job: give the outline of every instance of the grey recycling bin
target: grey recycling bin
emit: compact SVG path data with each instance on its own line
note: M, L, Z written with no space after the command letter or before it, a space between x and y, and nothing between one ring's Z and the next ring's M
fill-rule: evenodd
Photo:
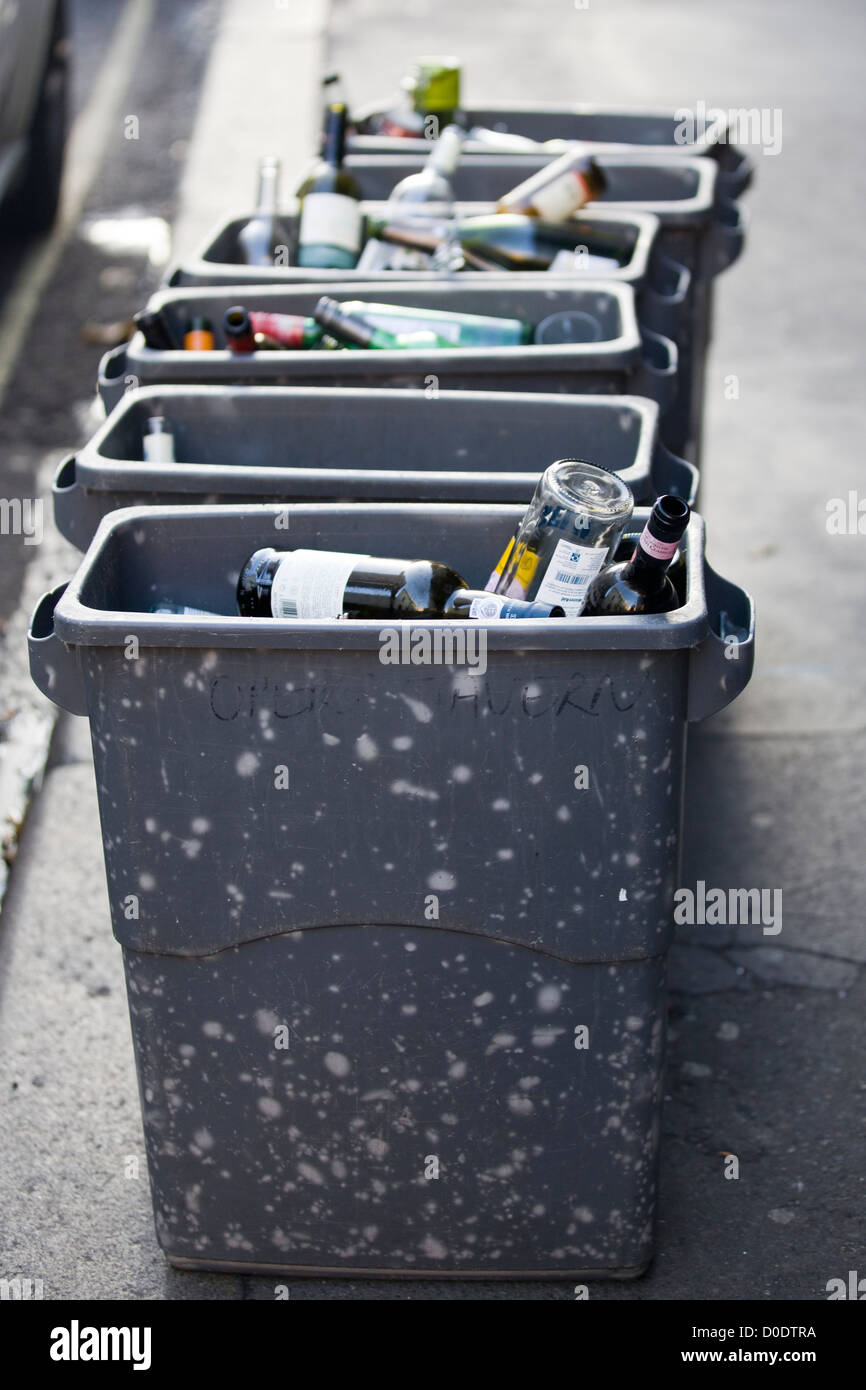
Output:
M556 458L578 455L619 472L641 503L668 492L695 501L697 471L660 442L658 404L644 397L574 396L505 392L443 392L434 398L419 390L195 386L139 388L126 393L88 444L59 463L53 489L54 515L59 531L81 549L86 548L104 514L129 505L325 500L530 502L540 472ZM174 437L177 463L157 464L142 461L142 440L149 417L163 414Z
M660 250L687 269L693 278L689 312L682 316L676 336L681 366L681 386L668 423L674 447L699 465L701 450L705 361L711 331L713 278L737 260L744 242L744 222L738 205L723 194L717 163L709 158L636 156L632 155L600 155L599 160L607 178L607 190L592 206L625 212L654 214L662 224L657 243ZM460 215L471 216L491 211L503 193L550 162L550 155L478 156L459 165L453 180ZM423 158L409 155L377 156L349 156L345 164L359 182L365 199L384 200L397 181L422 167Z
M706 156L718 163L719 181L728 196L737 197L750 185L753 174L753 160L731 142L731 124L724 113L716 112L712 120L700 121L697 113L665 108L608 108L587 104L559 106L548 102L510 106L492 105L464 108L464 128L481 127L542 142L550 140L579 141L593 145L598 153L675 156L683 158ZM347 138L347 151L352 154L424 154L430 150L428 140L390 137L370 131L370 119L386 110L386 104L378 101L355 111L355 130ZM487 143L465 140L462 158L470 159L495 153Z
M65 708L90 718L113 929L122 946L158 1237L171 1263L187 1268L310 1274L493 1277L637 1276L652 1258L665 1031L665 968L678 872L686 725L725 706L748 681L754 654L750 599L705 564L702 520L694 516L682 548L682 608L660 617L476 623L461 665L435 660L455 634L444 622L398 624L398 647L426 648L430 664L394 657L394 631L378 622L233 618L236 573L263 543L441 559L481 586L523 509L520 505L311 504L283 507L126 509L104 520L74 580L39 604L30 629L31 672L40 688ZM166 597L227 615L193 618L147 612Z
M578 317L587 341L558 345L410 350L304 350L262 351L238 357L225 349L222 327L225 310L238 302L258 310L310 315L324 287L222 287L159 291L148 306L161 311L174 339L181 343L184 325L191 315L204 314L214 325L216 351L148 350L140 333L104 357L99 370L99 392L109 410L129 386L156 384L240 384L424 388L431 392L450 389L551 391L577 393L648 394L667 407L677 388L677 348L668 338L639 327L631 288L596 280L576 286L524 289L502 281L487 286L479 279L468 286L452 281L396 286L392 282L370 284L364 291L366 298L380 302L520 318L534 325L553 312L569 310ZM330 285L327 291L340 301L359 297L357 284ZM676 450L676 439L665 439Z
M695 274L707 279L726 269L741 253L744 237L743 220L738 204L725 196L718 182L718 166L710 159L607 155L598 158L607 180L606 191L581 213L581 217L591 211L652 214L661 221L660 247ZM479 156L458 166L452 180L460 214L468 216L491 211L499 198L518 183L551 163L551 155ZM345 165L360 185L363 198L380 212L396 182L423 167L423 156L401 155L347 156Z
M622 264L605 272L605 279L630 285L635 289L640 319L647 326L676 339L682 316L690 312L691 272L660 250L657 244L661 223L652 213L612 211L594 205L574 221L575 246L600 238ZM252 211L223 220L189 259L170 269L167 280L169 287L233 284L297 284L358 281L358 294L365 294L364 282L382 280L383 271L333 270L296 265L298 209L294 203L282 214L291 238L287 249L288 263L258 268L239 263L239 233L252 215ZM519 285L551 286L554 282L573 283L573 276L531 271L519 273ZM494 276L514 284L514 271L461 271L460 280L491 282ZM386 272L387 281L428 281L434 277L431 270ZM382 204L363 205L373 212L382 211Z

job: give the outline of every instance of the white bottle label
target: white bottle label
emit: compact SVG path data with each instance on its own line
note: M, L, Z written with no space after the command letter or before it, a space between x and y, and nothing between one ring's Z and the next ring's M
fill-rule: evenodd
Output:
M473 619L493 620L498 619L504 606L509 601L507 597L488 593L482 597L478 596L472 599L469 611L469 617Z
M350 576L359 562L369 558L362 554L338 553L300 549L291 552L280 562L274 574L271 592L271 611L275 618L288 619L338 618L342 616L344 592Z
M357 255L361 242L361 209L358 201L346 195L335 193L318 193L312 192L303 199L299 232L299 242L300 246L319 245L334 247Z
M646 527L639 537L639 545L648 555L656 559L668 561L672 560L679 546L679 541L671 542L661 541L650 532L649 527Z
M144 461L158 464L175 462L174 441L173 434L166 432L160 433L148 433L143 436L143 455Z
M554 222L566 220L572 213L582 207L587 200L587 191L584 181L576 171L571 170L562 174L543 187L538 189L531 197L531 204L542 219Z
M590 584L603 567L607 553L606 548L580 546L566 540L559 540L534 600L562 606L568 617L579 616L584 607Z

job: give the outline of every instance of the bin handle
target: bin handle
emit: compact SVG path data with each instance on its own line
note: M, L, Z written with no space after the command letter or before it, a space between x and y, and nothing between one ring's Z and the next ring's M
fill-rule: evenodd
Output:
M708 236L706 246L705 274L708 278L716 276L735 262L743 249L745 237L745 220L741 210L735 202L725 199L717 205L715 219Z
M732 200L738 197L750 187L755 173L755 160L748 154L734 146L729 146L730 158L726 165L719 164L716 186L717 192L723 199Z
M55 524L60 534L83 550L92 536L87 536L85 545L80 544L79 535L84 491L77 477L75 454L67 454L58 465L52 485L52 495Z
M632 394L644 395L657 401L663 413L673 400L676 391L678 367L678 351L675 343L669 337L641 326L642 356L633 387L629 387Z
M697 467L670 451L662 441L658 440L654 448L650 471L650 480L655 496L670 494L680 498L693 507L697 494L699 475Z
M68 585L63 584L42 596L33 612L28 632L29 661L31 677L40 691L56 705L72 714L87 716L88 710L81 672L74 650L60 641L55 631L54 616L56 607Z
M723 709L737 697L749 682L754 664L755 617L753 600L749 594L738 586L724 579L704 560L704 581L710 629L708 637L690 652L687 717L690 722L698 722Z
M642 288L639 295L639 318L644 325L669 337L676 338L681 310L688 296L692 281L691 270L663 253L657 251L652 259L649 279Z
M127 352L129 343L123 343L105 353L100 361L97 384L99 393L108 411L122 398L125 391L140 384L137 377L127 376Z

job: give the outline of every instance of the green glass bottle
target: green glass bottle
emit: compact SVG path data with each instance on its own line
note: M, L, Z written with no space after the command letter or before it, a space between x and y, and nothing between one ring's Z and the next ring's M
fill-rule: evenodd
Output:
M448 348L453 345L446 339L429 330L396 334L374 326L359 315L344 312L340 304L324 295L317 303L313 316L324 332L345 345L354 348L387 350L402 349L419 350Z
M365 130L389 136L434 139L444 127L454 122L460 103L461 68L459 59L452 56L423 56L415 62L401 82L401 93L385 112L369 118L365 124Z
M343 103L332 103L327 110L322 156L297 191L300 207L297 261L299 265L323 268L354 268L360 252L362 237L361 193L356 180L342 168L347 124L347 109Z
M397 335L415 332L432 332L452 347L515 346L531 342L532 327L519 319L471 314L354 300L341 302L340 307L344 313L360 316L371 326Z

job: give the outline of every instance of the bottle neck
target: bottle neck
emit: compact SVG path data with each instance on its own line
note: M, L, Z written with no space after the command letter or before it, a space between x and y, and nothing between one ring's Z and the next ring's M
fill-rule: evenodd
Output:
M343 162L345 147L347 114L344 106L336 104L329 108L326 120L322 156L323 161L333 168L340 169Z
M476 619L480 621L492 621L505 619L565 617L565 610L559 605L541 602L520 600L494 594L486 590L478 590L461 587L452 592L443 604L442 616L459 619Z
M664 585L667 571L679 546L679 539L669 540L661 540L652 532L652 516L640 536L632 556L626 564L622 573L623 580L630 583L643 592L654 593L660 590Z
M263 160L260 165L259 170L257 209L260 213L269 214L276 212L278 205L280 167L278 162L274 160Z
M354 315L346 313L333 301L323 297L314 309L314 318L323 330L343 342L359 348L368 348L374 340L375 330L362 320Z
M427 167L434 172L439 174L446 179L450 179L457 169L461 155L462 139L458 131L449 127L442 132L435 144L427 160Z

